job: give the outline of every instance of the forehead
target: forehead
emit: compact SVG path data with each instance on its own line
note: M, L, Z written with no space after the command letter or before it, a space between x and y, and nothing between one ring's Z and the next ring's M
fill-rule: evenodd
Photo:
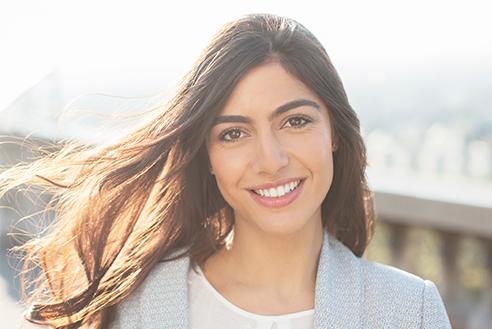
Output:
M291 100L302 98L312 99L321 105L321 101L314 92L310 89L302 82L284 69L280 63L276 61L262 64L250 70L240 79L227 100L220 114L232 114L242 112L251 112L252 114L256 111L269 111Z

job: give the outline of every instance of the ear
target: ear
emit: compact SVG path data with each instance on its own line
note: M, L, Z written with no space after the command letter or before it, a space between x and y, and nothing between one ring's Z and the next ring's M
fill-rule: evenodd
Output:
M333 133L332 135L332 152L333 152L337 151L339 143L338 142L338 138L337 136L333 136Z

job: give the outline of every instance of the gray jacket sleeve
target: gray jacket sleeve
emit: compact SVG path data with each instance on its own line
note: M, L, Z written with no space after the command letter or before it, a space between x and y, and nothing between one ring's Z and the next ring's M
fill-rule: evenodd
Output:
M138 303L138 299L136 295L132 295L128 298L117 304L113 312L113 318L108 327L108 329L136 329L140 328L140 311Z
M442 299L435 284L432 281L426 280L424 282L424 288L422 306L422 320L421 329L451 329L451 325Z

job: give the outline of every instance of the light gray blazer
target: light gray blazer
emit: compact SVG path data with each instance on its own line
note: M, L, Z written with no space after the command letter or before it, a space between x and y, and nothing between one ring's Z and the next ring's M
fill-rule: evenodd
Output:
M325 232L318 267L315 292L314 329L328 328L333 329L377 328L434 329L451 327L442 299L434 283L404 271L357 257L343 244L333 236ZM188 329L187 276L190 262L188 257L168 262L157 263L143 282L129 297L117 305L114 319L109 328L114 329Z

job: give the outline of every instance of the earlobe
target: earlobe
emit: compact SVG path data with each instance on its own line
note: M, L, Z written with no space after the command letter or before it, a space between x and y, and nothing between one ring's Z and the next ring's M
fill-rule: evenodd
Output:
M331 134L332 152L334 152L338 150L338 136L332 129Z

